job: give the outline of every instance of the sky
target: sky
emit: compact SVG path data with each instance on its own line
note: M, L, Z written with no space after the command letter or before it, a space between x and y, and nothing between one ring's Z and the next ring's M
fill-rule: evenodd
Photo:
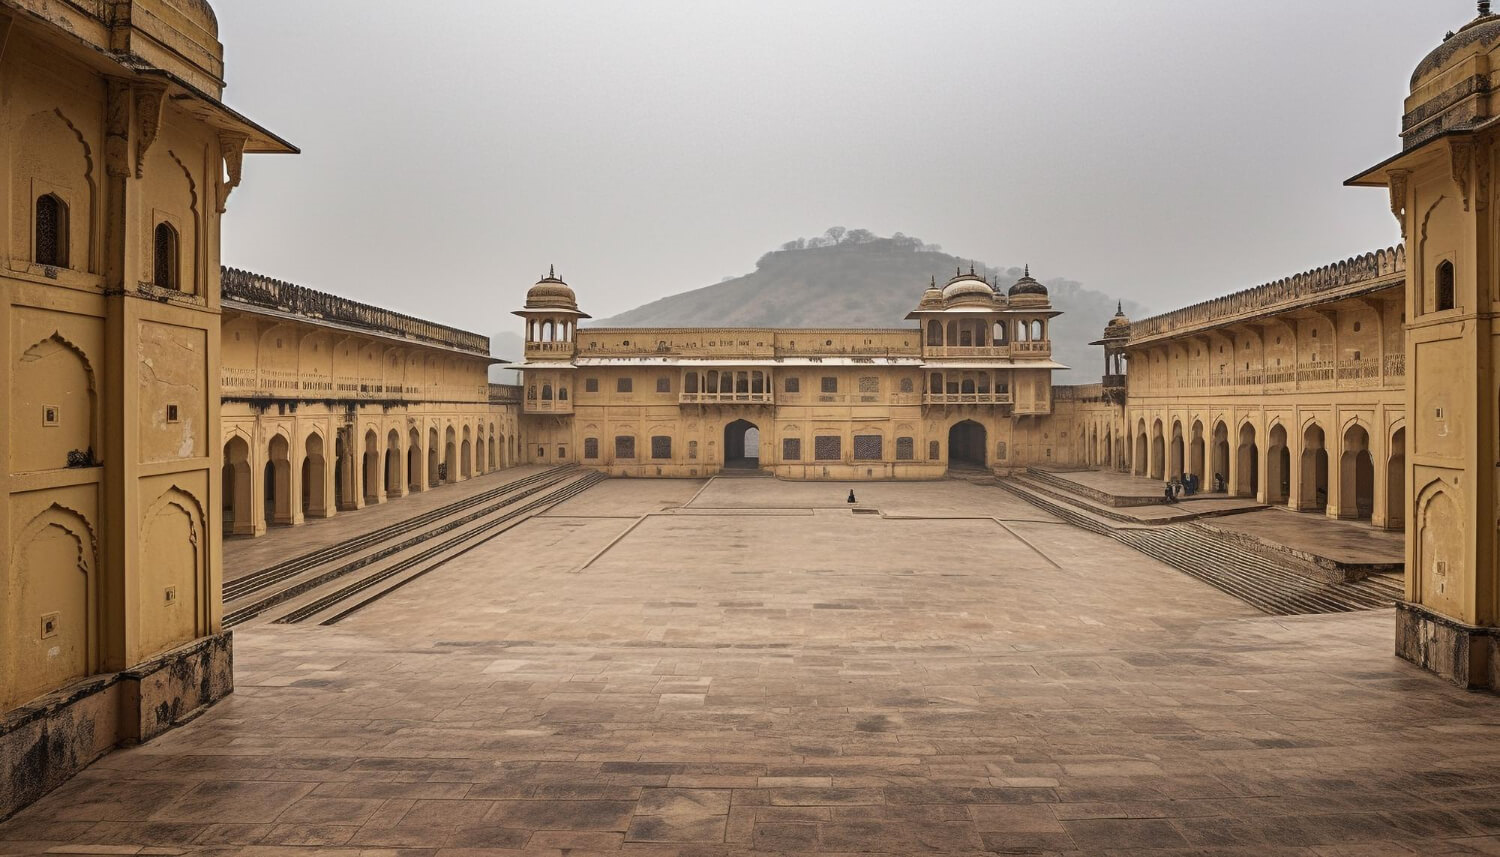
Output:
M226 53L227 103L301 147L301 156L251 156L224 223L224 263L488 335L516 328L526 289L554 264L595 318L751 271L763 252L835 225L916 236L951 253L1006 267L1028 263L1039 278L1065 277L1160 312L1393 244L1400 234L1382 190L1343 188L1342 180L1398 151L1402 100L1418 60L1476 14L1473 0L1096 0L997 0L904 2L817 0L579 2L561 0L214 0Z

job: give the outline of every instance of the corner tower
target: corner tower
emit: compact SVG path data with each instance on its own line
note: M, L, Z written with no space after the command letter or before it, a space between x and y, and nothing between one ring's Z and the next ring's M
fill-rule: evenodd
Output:
M578 460L572 439L575 387L574 380L577 349L577 323L591 317L579 310L575 293L556 273L554 268L549 268L549 273L529 289L524 308L513 313L525 319L525 363L519 367L523 372L523 414L552 417L528 422L522 460L543 463L564 463Z
M1495 320L1500 305L1493 175L1500 129L1500 96L1489 83L1500 58L1500 16L1490 14L1490 2L1480 2L1478 17L1445 40L1415 68L1402 122L1403 151L1349 181L1348 185L1388 187L1391 207L1407 240L1408 276L1405 300L1407 380L1406 407L1410 428L1405 468L1407 537L1405 599L1397 608L1397 655L1466 687L1496 687L1500 663L1500 582L1497 578L1497 468L1500 464L1500 433L1497 429L1497 365L1500 349Z

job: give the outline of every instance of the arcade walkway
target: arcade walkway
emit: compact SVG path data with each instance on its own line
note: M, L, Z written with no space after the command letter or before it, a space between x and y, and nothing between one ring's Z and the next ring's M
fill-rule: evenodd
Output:
M857 509L843 502L850 485L722 478L710 481L611 480L547 511L333 626L257 624L236 632L237 693L195 721L146 746L115 753L0 828L0 853L466 856L519 854L702 857L761 853L1362 856L1500 854L1500 705L1494 696L1462 692L1393 658L1390 610L1275 618L1104 537L1063 525L999 488L958 482L856 484Z

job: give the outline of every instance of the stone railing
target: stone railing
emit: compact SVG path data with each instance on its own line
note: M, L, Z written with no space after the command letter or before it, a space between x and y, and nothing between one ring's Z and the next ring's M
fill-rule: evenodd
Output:
M1342 290L1357 291L1361 287L1404 275L1406 268L1405 246L1398 245L1263 285L1131 323L1130 338L1132 344L1165 335L1176 335L1192 329L1213 325L1236 319L1281 311L1312 300L1334 297Z
M488 384L488 399L491 404L514 404L522 401L523 393L523 387L516 385Z
M684 392L679 395L679 404L774 404L774 394L769 392L712 393L706 392Z
M1074 401L1096 401L1104 398L1105 390L1105 385L1101 383L1093 384L1054 386L1052 390L1053 402Z
M1012 395L1007 392L993 392L979 393L924 393L924 405L955 405L970 404L993 405L1008 405L1013 403Z
M490 346L488 337L416 318L242 270L222 268L221 294L224 299L316 319L331 321L369 330L437 344L488 357Z
M1139 378L1131 387L1135 392L1147 395L1159 395L1175 392L1210 391L1235 391L1249 394L1267 391L1282 392L1299 389L1325 390L1335 388L1361 389L1398 386L1404 378L1404 354L1386 355L1383 360L1371 359L1308 362L1295 366L1254 369L1233 374L1179 374L1162 383L1153 383L1146 377Z
M1010 349L1008 345L999 346L927 346L924 353L926 358L969 358L990 357L1002 358L1010 356Z

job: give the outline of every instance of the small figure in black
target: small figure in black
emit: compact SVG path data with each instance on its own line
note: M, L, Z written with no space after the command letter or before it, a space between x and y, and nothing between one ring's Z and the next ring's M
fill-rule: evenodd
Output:
M1173 486L1169 483L1164 490L1164 494L1165 502L1169 504L1176 502L1175 500Z
M854 491L851 489L848 495L847 503L851 504L855 504L857 502Z

